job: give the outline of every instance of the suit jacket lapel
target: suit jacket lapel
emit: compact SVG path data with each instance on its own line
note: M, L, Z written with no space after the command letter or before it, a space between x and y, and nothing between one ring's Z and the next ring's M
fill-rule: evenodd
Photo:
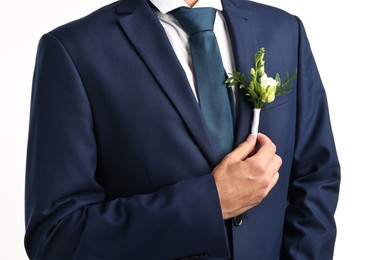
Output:
M163 89L167 96L175 106L187 125L189 130L212 167L216 162L216 155L209 136L198 104L189 85L187 78L171 46L163 28L146 0L122 0L118 8L117 13L126 15L119 18L119 23L130 41Z
M222 0L223 6L223 14L226 20L228 27L232 45L236 70L247 74L249 72L250 68L254 66L254 59L253 57L256 51L258 51L259 47L253 34L252 25L250 18L249 13L239 7L238 3L228 0ZM238 90L237 99L238 105L237 118L235 132L235 144L236 146L244 140L245 140L249 133L252 119L252 106L248 100L247 96L244 95L242 91Z

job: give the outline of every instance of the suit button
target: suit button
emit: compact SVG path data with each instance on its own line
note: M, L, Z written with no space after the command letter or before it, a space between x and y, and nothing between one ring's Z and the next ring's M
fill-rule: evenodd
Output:
M233 224L238 227L239 226L241 226L243 222L242 217L243 216L239 215L233 218Z

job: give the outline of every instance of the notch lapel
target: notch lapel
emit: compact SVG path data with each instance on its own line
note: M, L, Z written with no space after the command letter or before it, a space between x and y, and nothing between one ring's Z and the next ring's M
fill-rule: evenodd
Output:
M188 128L199 147L212 166L218 163L214 149L201 113L199 105L194 96L184 71L173 50L163 28L146 0L122 0L118 7L117 13L126 14L119 18L119 23L127 37L146 64L155 78L159 83L164 92L171 101L185 122Z
M226 20L229 32L234 55L234 60L237 71L243 72L248 76L249 69L254 66L254 55L257 50L258 52L259 47L253 34L253 31L249 13L240 7L239 4L230 0L222 0L223 8L223 14ZM235 147L249 136L252 118L252 106L247 98L241 90L237 90L237 97L238 107L235 131Z

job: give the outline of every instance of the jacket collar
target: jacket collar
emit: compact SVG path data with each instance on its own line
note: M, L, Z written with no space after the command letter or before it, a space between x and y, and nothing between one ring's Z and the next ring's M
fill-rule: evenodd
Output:
M171 11L180 7L188 7L184 0L149 0L161 13L165 14ZM198 0L198 1L193 7L193 8L202 7L210 7L220 11L222 10L222 5L221 0Z
M143 4L142 2L149 2L149 0L121 0L118 5L117 12L119 14L129 14L133 13L135 9ZM207 6L208 7L213 7L217 9L217 10L221 10L221 0L202 0L198 5L201 7ZM164 6L163 10L159 10L165 13L164 10L168 12L176 8L181 6L185 6L185 4L182 4L178 5L178 3L173 2L173 4L164 4ZM169 0L153 0L152 3L157 4L160 2L164 2ZM179 2L184 2L181 0L175 0L176 2L181 1Z

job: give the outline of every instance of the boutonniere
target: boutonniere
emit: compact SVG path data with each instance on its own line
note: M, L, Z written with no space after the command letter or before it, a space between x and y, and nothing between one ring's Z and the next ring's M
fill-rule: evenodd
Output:
M291 92L292 86L292 81L296 78L297 72L297 68L291 77L287 71L283 84L278 72L275 77L276 78L268 77L265 71L265 63L264 58L265 52L265 48L261 48L254 56L255 64L255 68L251 68L250 73L251 80L248 80L244 74L235 70L230 75L226 81L229 87L237 85L241 89L242 89L249 98L254 107L253 112L253 116L251 132L253 134L258 134L258 129L261 109L266 109L266 103L270 103L274 101L276 97L284 95Z

